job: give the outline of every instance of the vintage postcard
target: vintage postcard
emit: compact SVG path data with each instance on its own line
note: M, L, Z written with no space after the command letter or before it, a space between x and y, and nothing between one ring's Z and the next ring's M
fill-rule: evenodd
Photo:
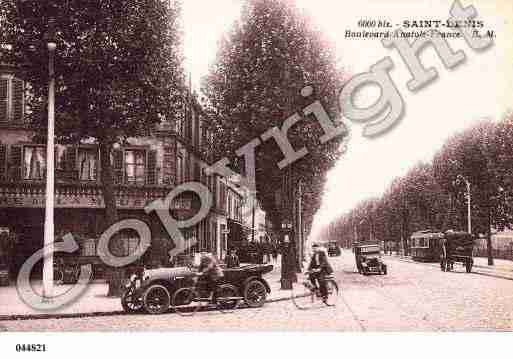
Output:
M10 341L0 351L14 355L29 352L58 353L53 337L27 336L44 332L129 333L144 336L150 332L321 332L333 339L332 333L368 333L513 332L513 3L508 0L396 0L324 1L302 0L131 0L2 0L0 9L0 341ZM241 349L241 343L227 335L227 342Z

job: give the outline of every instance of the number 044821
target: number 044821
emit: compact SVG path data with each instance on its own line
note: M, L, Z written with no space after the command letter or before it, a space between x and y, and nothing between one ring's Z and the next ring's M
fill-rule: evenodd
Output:
M17 344L16 347L16 351L19 352L45 352L46 350L46 345L44 344Z

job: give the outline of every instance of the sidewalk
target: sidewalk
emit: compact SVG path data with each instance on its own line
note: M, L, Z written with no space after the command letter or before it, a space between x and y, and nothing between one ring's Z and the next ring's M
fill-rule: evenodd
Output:
M12 284L8 287L0 287L0 321L4 320L43 319L48 318L69 317L96 316L122 314L123 313L119 298L107 297L108 285L104 282L97 281L90 284L87 290L80 296L78 300L69 305L48 313L38 311L26 305L18 295L16 287ZM267 302L273 302L287 300L291 298L291 291L280 289L280 266L277 264L271 273L264 275L264 279L268 282L272 292L267 296ZM61 294L69 290L73 286L69 285L58 285L54 287L55 289L55 295ZM35 292L41 294L41 282L37 282L34 286Z
M513 280L513 261L509 260L499 259L494 259L494 265L489 267L487 257L473 257L474 261L473 270L478 273L482 270L487 273L495 272L498 275L508 275L509 273L508 279L510 276ZM386 257L387 256L407 261L413 262L410 256L402 256L395 253L391 255L386 253ZM437 265L436 263L432 263L430 264Z

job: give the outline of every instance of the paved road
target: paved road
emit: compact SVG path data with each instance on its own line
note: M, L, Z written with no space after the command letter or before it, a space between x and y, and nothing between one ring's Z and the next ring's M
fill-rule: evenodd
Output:
M278 330L383 331L466 331L513 330L513 280L509 280L476 274L466 274L463 267L457 267L455 272L443 273L436 266L401 261L396 258L387 258L389 270L388 276L363 276L355 273L354 260L350 252L344 252L340 258L332 259L341 290L336 307L322 307L305 311L297 310L291 301L271 303L260 309L240 309L233 313L225 314L216 311L199 313L193 318L184 318L172 313L159 316L135 315L49 320L5 321L0 324L10 331L41 331L45 330L68 331L122 331L167 330L210 331Z

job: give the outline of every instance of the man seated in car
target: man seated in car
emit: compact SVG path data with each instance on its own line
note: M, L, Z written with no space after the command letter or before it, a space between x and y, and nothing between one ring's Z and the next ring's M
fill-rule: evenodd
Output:
M240 266L240 262L238 257L236 253L236 249L235 248L231 248L233 249L230 249L230 254L226 256L224 261L226 265L227 268L236 268Z

